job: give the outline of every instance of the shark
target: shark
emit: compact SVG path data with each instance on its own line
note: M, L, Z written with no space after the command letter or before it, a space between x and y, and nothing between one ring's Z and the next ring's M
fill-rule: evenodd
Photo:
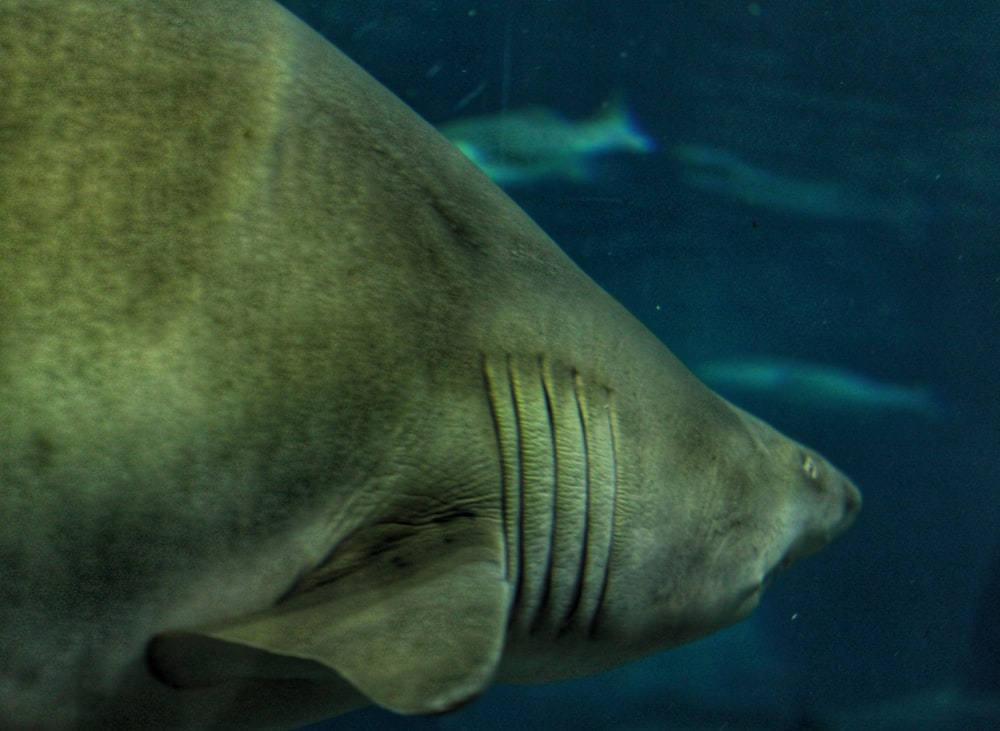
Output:
M845 532L862 507L858 487L828 460L714 394L635 318L593 282L464 154L320 36L272 0L0 0L0 435L0 578L0 699L3 729L285 729L372 704L402 714L438 714L469 704L493 682L534 682L593 673L702 637L749 615L776 574Z
M591 118L574 121L547 107L539 106L508 110L495 114L455 119L440 126L440 131L495 182L503 186L521 186L554 179L582 183L593 179L592 159L611 153L645 154L655 151L655 140L645 133L620 96L616 96Z

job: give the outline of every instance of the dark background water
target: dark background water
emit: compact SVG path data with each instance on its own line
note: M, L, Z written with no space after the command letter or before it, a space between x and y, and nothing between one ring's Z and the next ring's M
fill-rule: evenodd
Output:
M867 499L862 516L848 535L777 580L753 619L721 636L594 679L537 688L496 689L458 715L432 720L403 720L372 710L340 719L334 727L542 728L562 724L585 728L682 727L697 715L709 728L794 727L804 719L956 687L998 688L1000 505L1000 251L996 228L1000 202L1000 6L993 0L954 2L730 2L647 0L438 0L285 1L288 6L436 125L460 117L541 104L573 117L590 116L605 100L621 93L659 147L652 155L606 157L589 183L550 182L509 191L580 265L688 362L748 355L790 357L844 368L895 383L931 385L944 399L944 414L838 412L760 398L747 405L784 431L816 447L857 480ZM899 216L830 216L758 206L685 184L674 148L689 143L730 150L747 162L801 181L826 181L856 192L861 200L891 201ZM995 717L956 714L926 728L995 728Z

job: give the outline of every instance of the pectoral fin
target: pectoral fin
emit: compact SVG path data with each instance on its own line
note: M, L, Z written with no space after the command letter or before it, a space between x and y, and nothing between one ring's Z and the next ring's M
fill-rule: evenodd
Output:
M469 534L470 519L458 521L465 526L392 524L371 530L302 581L292 595L268 610L203 627L158 635L149 645L150 669L165 682L182 687L200 686L248 677L320 679L334 671L376 704L403 714L442 713L474 699L491 682L503 649L509 604L509 586L504 578L494 537Z

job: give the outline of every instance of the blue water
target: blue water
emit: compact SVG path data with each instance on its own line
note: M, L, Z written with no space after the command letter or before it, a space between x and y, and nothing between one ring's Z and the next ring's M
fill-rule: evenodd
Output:
M857 481L865 496L864 512L850 533L778 579L751 620L717 637L596 678L537 687L495 688L465 710L439 719L405 719L372 709L338 719L330 728L508 729L513 728L886 728L997 729L999 717L972 699L1000 697L1000 252L996 215L1000 208L1000 6L993 0L952 3L587 1L339 0L335 2L286 3L433 123L541 104L572 118L583 118L620 93L658 147L652 154L606 156L588 182L542 181L509 191L570 255L688 363L740 357L771 357L820 364L882 382L932 388L945 406L937 413L824 409L823 403L753 398L748 407L786 432L820 450ZM743 189L693 185L684 145L780 181L777 200L764 201Z

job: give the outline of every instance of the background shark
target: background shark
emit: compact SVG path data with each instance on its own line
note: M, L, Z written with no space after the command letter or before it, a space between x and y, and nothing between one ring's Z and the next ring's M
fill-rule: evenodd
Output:
M750 164L734 152L701 144L682 144L672 148L671 153L680 165L681 179L686 183L700 189L717 194L754 208L821 220L840 220L869 221L896 228L902 235L912 237L920 236L930 217L927 205L913 197L905 194L884 195L844 183L793 177Z
M843 416L861 417L898 414L938 419L946 414L944 399L928 386L911 386L884 382L859 373L832 366L778 358L735 358L707 362L694 367L699 376L732 400L767 401L776 405L807 410L814 414L839 414Z
M615 97L597 113L588 119L573 121L548 108L532 107L503 111L498 114L452 120L441 126L440 131L485 172L495 182L503 186L525 185L551 179L585 182L593 176L592 158L615 152L650 153L655 149L655 142L641 130L635 118L627 109L621 97Z

